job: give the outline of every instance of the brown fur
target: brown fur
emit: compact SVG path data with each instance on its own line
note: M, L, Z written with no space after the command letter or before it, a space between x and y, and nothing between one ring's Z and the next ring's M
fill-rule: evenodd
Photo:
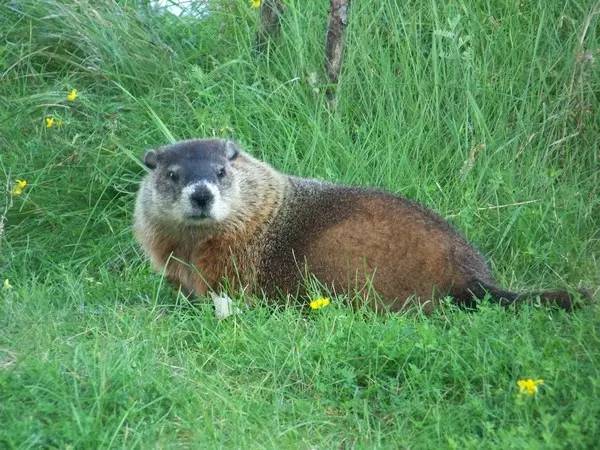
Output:
M348 187L282 175L246 154L242 153L232 163L233 176L239 178L241 208L233 211L225 221L205 227L170 224L167 216L159 221L148 213L149 189L152 182L147 180L140 191L136 212L136 235L158 269L164 270L169 280L196 294L218 289L224 278L235 288L273 295L280 293L303 293L306 273L312 274L322 283L338 293L366 293L366 287L371 286L384 300L386 307L396 311L405 308L409 299L415 299L429 311L435 306L435 300L449 294L462 304L471 304L474 295L480 297L487 292L505 305L520 300L525 296L498 289L484 258L444 220L429 210L404 198L376 190ZM542 300L569 310L572 306L571 296L564 291L536 293ZM190 141L201 146L208 141Z
M451 294L455 290L466 290L474 278L491 283L491 275L483 258L440 218L422 207L399 197L378 191L315 183L309 180L292 179L290 200L282 214L293 216L295 221L282 221L282 226L272 234L286 236L286 241L264 256L262 273L269 274L262 284L284 286L286 291L294 291L302 280L302 271L297 268L305 264L308 272L338 292L359 291L366 286L373 287L386 301L386 306L393 310L401 310L409 298L416 297L429 309L433 308L430 300ZM282 272L279 267L289 268L295 264L297 270ZM319 195L315 195L308 186L318 189Z

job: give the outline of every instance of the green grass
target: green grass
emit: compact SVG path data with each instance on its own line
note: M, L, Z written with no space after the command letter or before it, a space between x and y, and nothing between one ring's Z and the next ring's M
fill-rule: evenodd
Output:
M327 2L288 1L281 38L262 56L252 52L257 15L244 0L214 2L212 15L200 23L152 14L135 1L95 2L19 0L0 5L0 214L6 210L5 234L0 238L0 282L9 279L13 289L0 289L0 447L5 448L399 448L593 448L600 439L600 312L594 303L570 315L529 305L516 312L485 304L473 314L446 305L430 317L414 314L380 316L347 308L339 302L315 313L296 307L255 306L239 316L218 323L208 302L189 304L152 271L132 239L131 226L134 195L143 170L138 160L144 150L176 139L205 136L230 136L284 172L360 185L379 186L417 200L442 213L487 255L501 284L512 289L589 286L598 300L600 240L599 4L588 1L490 2L353 2L337 112L327 111L322 61ZM531 377L546 380L535 398L518 396L516 380ZM26 179L29 184L22 196L9 195L14 179ZM44 128L45 116L61 118L63 127ZM78 88L80 97L72 104L64 98L70 88Z

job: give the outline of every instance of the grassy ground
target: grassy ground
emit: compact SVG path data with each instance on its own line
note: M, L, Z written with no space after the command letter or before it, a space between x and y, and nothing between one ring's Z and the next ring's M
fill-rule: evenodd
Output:
M0 448L186 448L191 447L268 448L593 448L600 439L600 315L596 304L571 314L528 306L515 313L484 304L476 314L445 307L430 317L413 314L378 317L335 304L320 311L258 306L238 317L218 323L209 304L189 304L150 271L131 235L133 196L143 171L138 160L144 149L176 139L200 136L233 136L254 154L287 172L355 184L379 186L423 202L449 219L487 254L501 284L514 289L600 285L599 26L599 4L588 1L503 2L353 2L337 112L329 113L324 96L322 52L328 2L288 1L281 38L264 56L252 51L257 14L245 1L222 1L202 23L151 14L131 1L99 2L17 0L0 5L0 212L7 210L4 234L0 239L0 274L12 287L0 288ZM535 397L519 396L516 380L531 377L546 380ZM22 195L9 195L16 178L29 182ZM80 93L74 102L65 99L72 87ZM63 124L46 128L49 115Z

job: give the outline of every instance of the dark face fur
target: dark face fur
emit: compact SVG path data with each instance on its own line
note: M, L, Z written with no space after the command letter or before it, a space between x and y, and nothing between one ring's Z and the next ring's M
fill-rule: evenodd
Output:
M232 203L237 197L238 187L232 174L232 162L238 156L239 150L233 142L215 139L206 139L181 142L157 151L151 150L145 154L144 163L151 171L153 212L169 220L188 225L198 225L226 220L231 211Z

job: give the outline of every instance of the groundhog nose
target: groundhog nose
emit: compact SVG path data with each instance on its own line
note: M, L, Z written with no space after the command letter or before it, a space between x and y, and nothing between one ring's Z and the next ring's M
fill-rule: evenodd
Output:
M206 187L200 187L191 194L190 199L193 205L201 209L205 208L209 205L213 198L211 191Z

